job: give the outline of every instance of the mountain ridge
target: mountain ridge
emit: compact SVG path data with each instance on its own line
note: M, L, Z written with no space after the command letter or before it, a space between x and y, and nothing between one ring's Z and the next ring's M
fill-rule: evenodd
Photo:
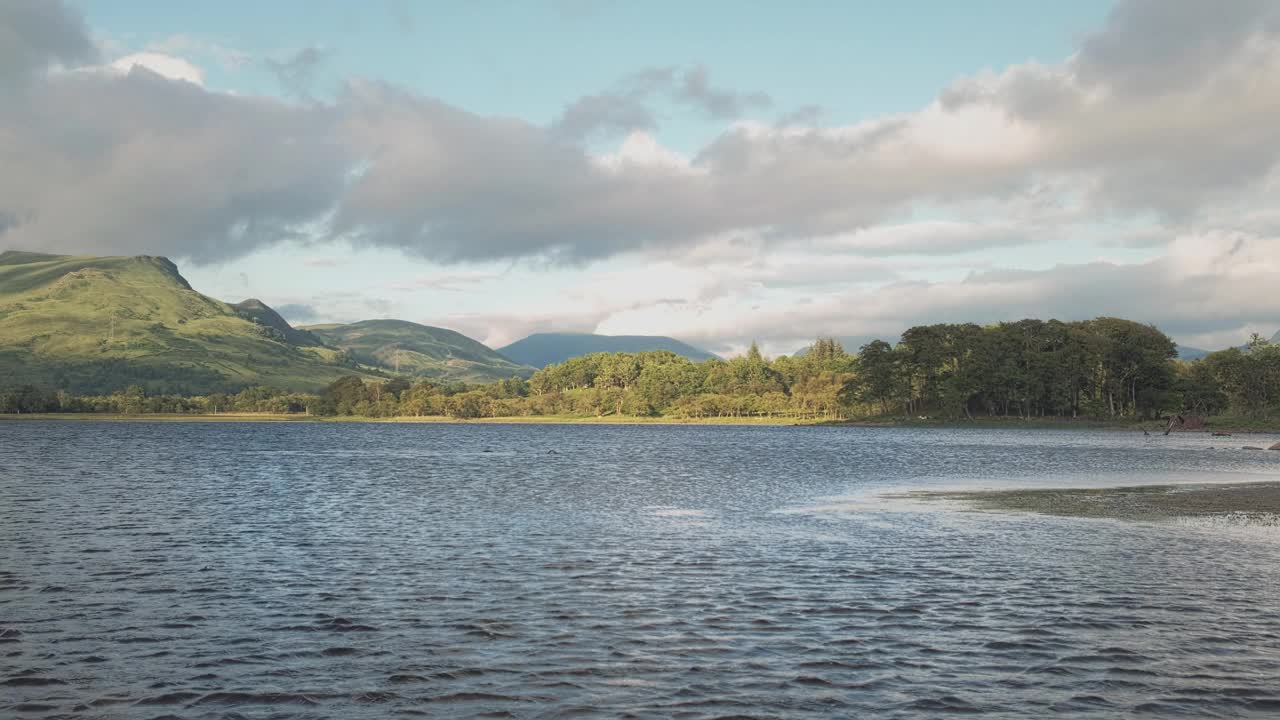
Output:
M412 376L438 380L487 381L508 379L514 376L529 377L535 369L520 364L475 340L456 331L397 319L375 319L346 324L327 324L303 326L302 330L311 333L329 345L349 352L357 361L374 365Z
M290 344L302 347L324 347L323 341L311 332L293 327L287 320L272 308L257 298L251 298L231 305L238 313L256 323L277 330L285 341Z
M667 350L694 361L700 361L716 358L714 354L673 338L664 336L622 335L615 336L586 333L536 333L496 350L501 354L519 363L539 368L560 363L572 358L597 352L638 352L660 350Z
M338 377L358 371L341 363L341 353L328 348L297 348L284 343L281 331L247 320L233 306L195 291L170 259L152 256L78 256L20 252L0 253L0 375L13 383L39 384L82 394L107 393L137 384L149 392L194 394L234 391L252 385L268 385L297 390L317 390Z
M0 252L0 377L5 385L38 385L79 394L107 394L135 384L152 394L202 394L237 391L257 384L293 391L317 392L341 376L387 377L398 359L369 351L363 365L346 348L304 328L295 328L265 302L254 298L230 304L195 291L172 260L155 256L72 256L19 251ZM432 349L407 344L404 350L413 350L408 374L450 381L483 381L533 373L458 332L400 321L366 321L366 327L390 324L434 335Z

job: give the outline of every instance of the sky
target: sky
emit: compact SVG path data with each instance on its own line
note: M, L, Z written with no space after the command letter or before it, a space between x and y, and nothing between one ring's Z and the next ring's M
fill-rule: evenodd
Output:
M1218 349L1280 328L1280 106L1280 3L1269 0L1136 0L1039 3L996 1L626 3L601 0L434 2L160 2L0 0L0 248L83 254L149 254L171 256L198 290L230 302L257 296L297 324L393 317L456 329L497 348L536 331L669 335L732 356L756 340L767 354L791 353L820 336L842 337L851 346L923 323L1118 316L1156 324L1185 346Z

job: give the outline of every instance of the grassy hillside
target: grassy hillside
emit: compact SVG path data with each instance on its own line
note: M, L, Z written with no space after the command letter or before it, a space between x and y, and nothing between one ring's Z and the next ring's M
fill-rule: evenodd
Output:
M333 348L299 347L284 342L278 329L246 319L234 307L195 292L168 259L156 257L87 257L8 252L0 254L0 376L10 385L30 383L81 393L105 393L136 383L150 392L202 393L237 390L250 385L269 385L290 389L314 391L353 369L341 365L344 356Z
M251 298L231 306L242 316L260 325L274 329L280 333L280 339L289 344L300 347L321 347L325 344L315 335L307 331L294 328L279 314L260 300Z
M561 333L542 333L531 335L506 347L500 348L498 352L519 363L539 368L563 362L574 357L601 352L626 352L631 353L660 350L666 350L694 361L701 361L715 357L710 353L669 337L659 336L612 336L589 334Z
M319 337L328 345L346 350L359 362L378 366L403 375L477 383L505 379L515 376L528 377L533 373L533 368L517 364L484 345L455 331L398 320L369 320L346 325L317 325L303 328Z

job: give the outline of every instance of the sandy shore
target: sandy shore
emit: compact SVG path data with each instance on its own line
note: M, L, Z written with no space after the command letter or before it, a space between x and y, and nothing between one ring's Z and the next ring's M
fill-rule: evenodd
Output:
M910 497L917 499L959 501L981 510L1027 512L1076 517L1109 518L1139 521L1228 518L1253 524L1280 525L1280 482L1267 481L1250 483L1140 486L1097 489L1053 489L909 493Z

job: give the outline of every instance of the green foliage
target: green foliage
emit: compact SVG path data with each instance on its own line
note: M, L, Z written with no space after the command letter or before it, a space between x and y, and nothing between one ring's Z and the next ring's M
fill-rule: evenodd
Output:
M714 417L824 417L835 419L847 416L843 391L851 377L852 361L832 340L826 351L795 359L782 357L770 363L754 344L745 355L726 361L717 359L695 362L667 350L632 353L593 353L542 369L529 378L528 414L668 416L693 418Z
M142 387L134 385L107 395L73 396L63 391L54 391L33 386L24 386L8 391L0 391L0 413L96 413L129 415L160 414L268 413L275 414L306 414L317 401L316 396L261 387L248 388L234 395L216 394L205 396L188 396L169 394L148 395Z
M1201 409L1208 413L1232 412L1250 418L1264 417L1275 412L1280 404L1280 347L1255 335L1244 349L1232 348L1210 354L1185 366L1180 374L1180 388L1187 407Z
M1175 345L1155 327L1113 318L1068 323L1030 319L982 327L972 324L938 324L907 329L896 349L879 340L868 344L860 350L856 396L885 415L896 411L909 416L973 417L977 415L1032 417L1151 417L1173 409L1177 399L1173 394Z

